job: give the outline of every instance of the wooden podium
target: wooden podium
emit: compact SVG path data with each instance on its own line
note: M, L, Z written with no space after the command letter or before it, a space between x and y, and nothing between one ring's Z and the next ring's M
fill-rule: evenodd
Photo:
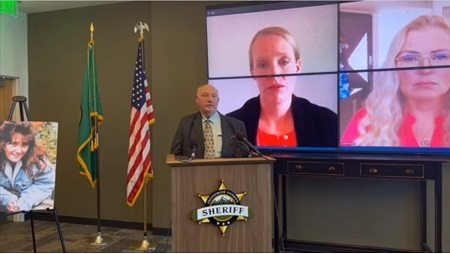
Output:
M172 225L172 252L273 252L272 244L273 228L273 176L272 171L274 159L270 158L241 158L219 159L195 159L188 162L177 161L171 153L167 158L167 164L171 167ZM253 210L254 216L245 221L236 221L228 226L224 235L217 224L209 223L200 224L191 219L191 214L198 209L205 207L205 203L199 195L208 196L217 191L221 185L222 180L226 188L233 193L246 193L241 201L241 205L246 206Z

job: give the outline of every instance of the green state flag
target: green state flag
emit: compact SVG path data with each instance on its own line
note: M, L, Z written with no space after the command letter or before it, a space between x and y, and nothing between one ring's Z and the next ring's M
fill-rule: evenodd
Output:
M98 131L96 128L103 120L103 116L98 89L97 72L95 58L94 42L92 40L88 46L88 59L84 77L82 90L81 105L78 141L77 159L80 165L80 174L85 175L90 182L93 188L95 187L97 180L98 163L97 159L98 145ZM96 126L96 121L98 122Z

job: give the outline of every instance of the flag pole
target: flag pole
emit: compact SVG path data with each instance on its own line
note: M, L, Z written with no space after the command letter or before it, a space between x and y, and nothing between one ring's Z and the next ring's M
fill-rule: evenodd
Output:
M97 166L96 170L97 192L97 205L96 203L97 209L97 236L94 241L91 245L100 246L102 246L106 244L102 236L101 227L101 208L100 181L100 166L99 145L97 148L96 145L98 142L99 133L98 128L98 119L96 116L94 119L94 130L92 133L92 141L96 150L95 165ZM94 38L93 40L94 31L94 27L92 21L91 23L90 30L90 34L91 38L89 44L91 47L94 43ZM93 89L94 94L95 93L96 89Z
M144 186L144 198L143 202L144 202L143 214L144 218L143 222L144 222L143 240L135 247L135 250L146 251L151 250L149 251L153 251L156 250L157 244L156 242L152 241L149 240L147 234L148 230L147 229L147 197L146 199L147 193L147 178L145 175ZM139 23L135 25L134 30L135 34L138 30L140 34L139 41L139 42L143 42L144 38L144 32L145 28L148 32L149 30L148 26L146 23L140 22ZM142 52L141 53L144 58L145 51L144 53L144 47L141 48ZM142 67L144 71L145 69L145 63L144 61L142 63L143 67Z
M96 157L96 162L97 168L96 172L97 186L97 236L92 244L98 246L102 246L106 244L102 236L101 225L101 205L100 184L100 164L99 147L97 148ZM93 133L94 137L93 138L93 142L99 141L98 140L98 121L96 117L94 121L95 123L95 130Z
M147 204L146 199L147 183L144 183L144 236L142 241L136 246L135 250L145 251L149 250L152 251L156 250L157 244L156 242L152 241L149 240L147 236L147 218L146 213L147 215L147 211L146 206L147 208L146 202Z

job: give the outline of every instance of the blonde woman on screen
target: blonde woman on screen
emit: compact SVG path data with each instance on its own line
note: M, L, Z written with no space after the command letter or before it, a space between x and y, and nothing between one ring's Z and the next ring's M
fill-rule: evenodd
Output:
M293 93L297 80L296 74L300 73L302 68L299 48L292 36L286 29L279 27L267 27L257 32L250 43L249 52L249 62L250 72L256 82L259 92L259 96L250 99L240 108L227 115L242 120L246 125L249 141L259 146L294 147L300 146L305 147L336 147L338 141L337 128L337 115L327 108L316 105L303 98L297 97Z
M411 68L402 70L375 72L373 88L365 103L365 107L356 113L348 125L341 141L341 145L348 146L392 146L415 147L446 147L450 146L449 132L450 128L449 119L450 97L449 93L450 83L450 68L438 68L450 64L450 27L444 17L433 15L427 15L416 18L403 28L395 37L392 42L386 59L383 68Z

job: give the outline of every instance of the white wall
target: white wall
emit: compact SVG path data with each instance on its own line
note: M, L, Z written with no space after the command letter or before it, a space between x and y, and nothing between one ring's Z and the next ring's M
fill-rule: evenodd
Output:
M18 18L3 14L0 14L0 75L11 77L18 78L19 90L19 94L28 97L28 47L27 40L28 42L27 33L27 14L19 12Z
M391 43L396 34L404 27L410 22L414 19L422 15L432 14L431 9L423 8L409 8L407 9L390 9L377 12L379 13L374 13L374 54L374 68L381 68L387 56L388 51ZM438 14L443 14L441 13L435 13Z

